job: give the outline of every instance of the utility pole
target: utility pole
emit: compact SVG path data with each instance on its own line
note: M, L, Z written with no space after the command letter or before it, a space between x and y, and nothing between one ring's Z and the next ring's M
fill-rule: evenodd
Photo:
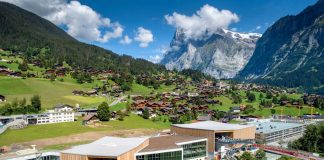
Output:
M312 105L311 110L311 120L313 120L313 111L314 107Z

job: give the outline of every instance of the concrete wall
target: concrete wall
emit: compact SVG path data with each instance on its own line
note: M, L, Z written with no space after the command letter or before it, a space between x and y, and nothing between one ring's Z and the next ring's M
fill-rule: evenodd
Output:
M242 139L255 139L255 136L256 126L252 126L247 128L236 130L233 131L233 138Z
M215 148L215 141L214 143L215 136L213 131L202 130L194 129L189 129L173 126L171 126L171 133L175 133L180 134L194 136L200 137L204 137L208 139L207 145L208 147L208 152L214 152Z
M89 160L87 156L80 155L72 154L61 153L60 160Z
M142 143L142 144L131 150L117 157L117 160L136 160L135 154L144 148L149 145L149 140L146 140L146 141Z
M206 137L208 140L208 152L214 152L215 150L215 133L229 133L232 138L243 139L255 139L255 132L256 128L257 127L253 126L247 128L236 130L231 130L213 131L205 130L193 129L183 128L175 126L171 126L171 133L175 133L179 134L195 136L200 137Z

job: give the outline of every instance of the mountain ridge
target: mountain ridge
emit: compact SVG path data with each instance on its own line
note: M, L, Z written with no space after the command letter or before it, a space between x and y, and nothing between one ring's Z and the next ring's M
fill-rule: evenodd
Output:
M170 50L164 57L160 63L166 65L166 69L174 69L179 70L188 69L192 69L201 71L216 78L233 78L242 67L246 64L250 57L254 48L255 43L261 35L256 33L241 33L228 30L224 29L220 29L215 33L209 34L207 31L205 37L201 39L188 39L185 35L181 29L177 29L172 40L170 44Z
M319 92L323 92L324 76L324 72L322 68L324 67L324 55L323 57L324 47L324 0L320 0L315 4L308 7L298 14L286 16L281 18L270 27L266 31L256 44L256 48L250 60L245 67L236 78L243 80L255 82L260 82L275 85L291 87L296 87L309 88L306 90L313 90L312 87L319 87Z

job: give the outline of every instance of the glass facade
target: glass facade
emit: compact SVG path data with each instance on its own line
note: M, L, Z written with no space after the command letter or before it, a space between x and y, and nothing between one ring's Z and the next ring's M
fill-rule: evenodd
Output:
M27 160L60 160L60 157L59 156L49 155L47 156L42 156L37 158L29 159Z
M160 153L152 154L142 155L136 156L136 160L182 160L182 151L172 151L174 152L170 152Z
M183 158L184 160L191 159L195 158L202 157L206 156L206 141L200 141L202 142L198 142L182 145L183 149Z

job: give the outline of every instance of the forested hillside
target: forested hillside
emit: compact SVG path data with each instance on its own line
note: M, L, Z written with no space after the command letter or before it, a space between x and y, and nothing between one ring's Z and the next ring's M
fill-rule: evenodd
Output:
M155 72L160 70L164 70L164 67L160 65L156 65L143 59L135 59L129 56L120 56L108 50L96 46L83 43L78 41L50 22L34 14L9 3L0 2L0 48L7 50L13 50L11 51L22 53L29 62L38 59L44 67L50 68L57 64L62 64L64 61L74 68L78 67L82 68L91 67L98 69L110 69L118 71L127 71L134 74L144 72L142 73Z

